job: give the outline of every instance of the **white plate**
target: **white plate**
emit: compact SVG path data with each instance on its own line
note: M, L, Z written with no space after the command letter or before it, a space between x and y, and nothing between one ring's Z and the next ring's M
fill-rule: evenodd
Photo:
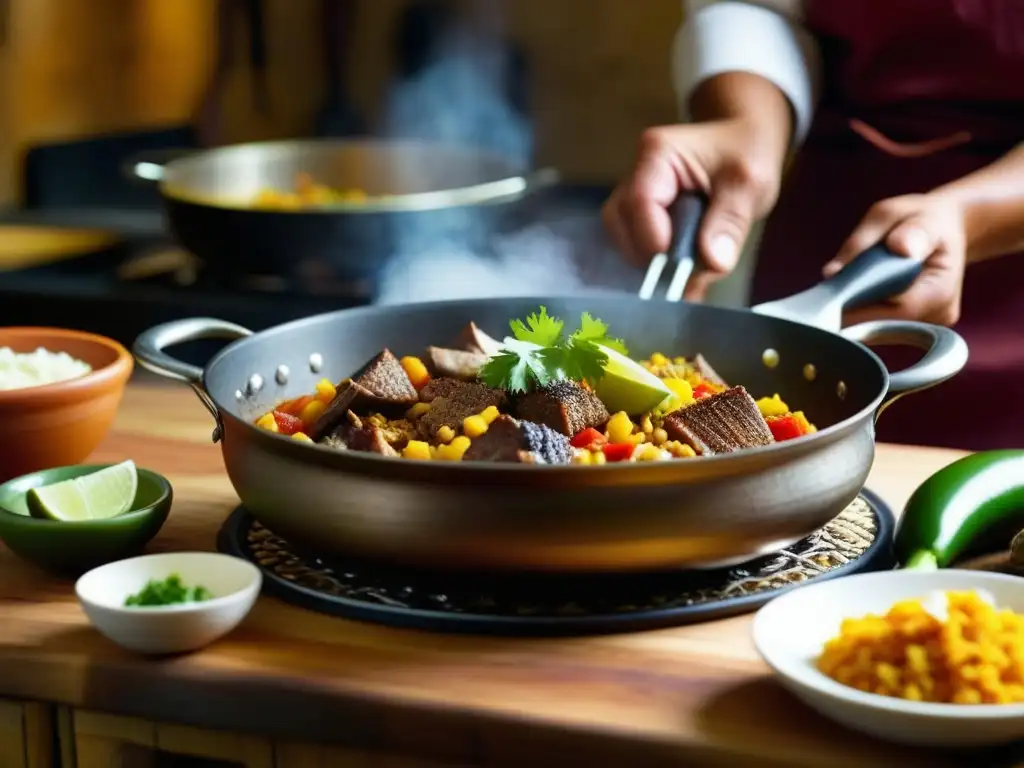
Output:
M752 625L755 647L785 687L818 712L853 729L896 742L932 746L975 746L1001 744L1024 738L1024 704L992 705L962 705L916 702L862 692L832 680L817 670L814 664L826 641L838 633L842 619L884 613L897 601L925 596L931 591L985 590L995 598L997 606L1024 613L1024 578L1001 574L950 569L929 572L893 571L850 576L800 588L774 599L759 610Z
M263 576L254 565L242 559L212 552L184 552L146 555L110 563L87 572L76 583L76 593L85 613L97 630L116 643L130 650L150 654L182 653L199 649L233 630L249 612L259 593ZM162 580L176 573L187 587L204 586L213 596L205 601L154 607L125 607L126 598L142 589L150 579Z

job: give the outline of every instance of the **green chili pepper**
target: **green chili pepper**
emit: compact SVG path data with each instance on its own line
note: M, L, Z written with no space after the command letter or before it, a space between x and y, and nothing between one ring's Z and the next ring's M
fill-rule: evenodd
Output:
M931 476L912 495L905 508L896 531L894 544L896 559L904 568L927 570L947 566L994 532L1014 524L1024 528L1024 450L1000 450L972 454L953 463Z

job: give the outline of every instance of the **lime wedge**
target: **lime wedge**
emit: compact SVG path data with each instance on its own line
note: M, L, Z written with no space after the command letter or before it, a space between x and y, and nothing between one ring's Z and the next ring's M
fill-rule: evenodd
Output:
M671 395L671 391L663 381L648 371L640 364L612 349L599 345L601 349L608 357L604 375L595 386L595 391L610 412L624 411L631 415L643 414L655 408Z
M33 516L64 522L108 519L129 511L136 495L138 482L137 471L134 462L129 460L84 476L29 490L26 497L27 506Z

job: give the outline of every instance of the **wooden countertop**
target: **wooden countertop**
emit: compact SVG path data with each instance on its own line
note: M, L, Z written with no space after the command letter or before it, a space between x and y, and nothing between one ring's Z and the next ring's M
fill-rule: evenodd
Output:
M0 547L0 696L24 697L161 720L420 754L444 763L500 765L653 764L795 766L938 766L956 764L950 755L905 750L853 734L815 715L776 685L751 647L748 616L694 626L625 635L570 639L516 639L459 637L392 629L325 617L264 597L237 632L199 654L167 660L146 660L124 653L92 630L74 599L72 585L33 569ZM223 471L219 448L210 443L212 420L185 385L132 384L113 431L94 457L98 461L133 460L168 476L176 489L172 516L150 550L213 549L216 530L238 500ZM960 455L943 450L880 446L869 486L898 510L920 480Z

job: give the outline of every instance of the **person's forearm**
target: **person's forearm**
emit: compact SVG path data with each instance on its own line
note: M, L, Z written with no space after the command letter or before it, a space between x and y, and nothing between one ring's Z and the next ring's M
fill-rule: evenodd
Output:
M799 0L773 0L771 8L741 0L685 0L687 16L676 37L673 52L673 80L684 119L715 119L723 112L730 114L769 105L764 115L772 130L784 126L791 146L798 146L808 131L817 101L821 71L820 55L814 36L801 24L802 4ZM780 95L786 104L786 110L776 109Z
M794 126L793 112L787 99L780 89L771 82L758 75L742 72L731 72L718 75L702 82L691 96L689 108L693 119L697 122L734 119L748 123L751 129L751 140L782 164L790 145Z
M968 263L975 262L1024 251L1024 143L994 163L935 190L936 194L953 197L962 207L965 213L966 248Z

